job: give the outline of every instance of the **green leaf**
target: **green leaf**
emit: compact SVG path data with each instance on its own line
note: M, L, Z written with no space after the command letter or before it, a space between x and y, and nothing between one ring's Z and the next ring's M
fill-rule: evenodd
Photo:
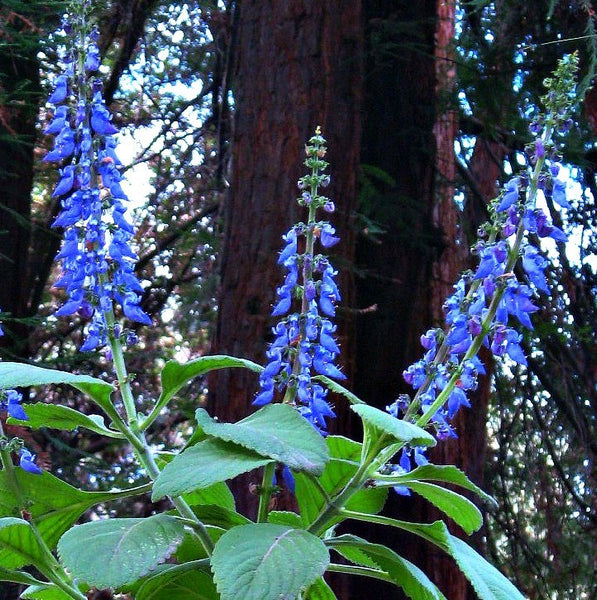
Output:
M290 511L277 511L273 510L268 513L267 518L268 522L287 526L299 529L303 528L303 523L300 515L294 512Z
M495 499L469 480L463 472L453 465L439 465L427 464L416 468L409 472L398 475L393 475L389 476L381 475L377 476L376 481L377 485L386 485L390 486L399 485L407 485L413 481L432 481L450 483L468 490L474 493L491 506L497 507L497 503Z
M173 360L169 361L164 367L161 374L162 391L157 403L156 408L153 412L161 410L168 402L180 389L194 378L204 374L210 371L225 368L246 368L255 372L260 373L264 368L250 360L221 355L215 355L213 356L203 356L183 364Z
M454 558L481 600L524 600L524 596L520 592L508 579L464 541L447 533L450 549L450 553Z
M230 479L240 474L268 464L272 460L235 444L216 439L208 439L186 449L174 458L161 472L155 480L151 499L155 501L166 495L175 496L198 489L208 487L216 483Z
M327 545L352 562L359 565L383 570L395 584L402 588L409 598L416 600L446 600L439 590L419 568L390 549L382 545L373 544L353 535L343 535L326 541Z
M99 415L86 415L74 409L64 406L45 403L37 403L33 404L24 404L23 407L29 419L28 421L9 418L7 423L20 425L36 429L43 427L69 431L82 427L108 437L124 439L124 435L119 432L114 431L106 427L103 417Z
M79 518L84 511L97 504L133 494L135 490L119 492L84 492L73 487L47 472L38 475L29 473L21 469L15 469L14 474L22 496L21 501L15 497L8 475L5 471L0 471L0 516L13 516L20 513L21 506L25 505L34 523L45 542L50 548L54 548L62 534Z
M376 432L375 437L379 437L380 432L390 436L397 442L409 443L412 446L432 446L436 445L436 439L429 433L423 429L411 423L396 418L387 413L367 404L360 404L356 405L352 405L351 409L360 416L363 421L365 427Z
M26 521L22 519L11 517L0 518L0 563L4 569L17 569L23 566L34 564L41 564L45 562L43 553L32 529L30 524Z
M200 521L207 525L211 525L217 527L228 530L236 526L252 523L249 519L239 513L220 506L210 505L200 505L198 506L192 506L193 511Z
M330 497L336 494L345 486L358 469L361 452L361 444L341 436L328 436L326 441L331 457L318 481ZM317 485L305 474L295 473L296 496L304 526L310 525L317 517L326 503L326 499ZM382 509L387 497L387 487L363 489L354 494L346 505L346 509L372 514L376 514ZM334 523L340 522L343 517L339 516Z
M11 570L0 566L0 581L7 581L21 584L26 585L31 585L42 584L44 583L36 579L36 578L25 572Z
M183 495L184 500L191 506L206 505L216 505L230 511L235 511L235 500L233 495L228 486L225 482L218 482L206 488L198 489Z
M306 420L300 415L296 409L286 404L270 404L235 424L218 422L211 418L205 410L201 408L196 411L196 418L201 429L208 435L243 446L260 454L287 465L294 471L305 471L315 474L321 474L328 458L328 451L324 440Z
M212 557L212 567L216 584L222 600L295 600L298 594L310 586L317 578L322 576L329 562L329 553L321 540L308 532L270 523L259 523L233 528L221 537L216 545Z
M141 586L135 595L135 600L218 600L219 597L208 566L204 566L195 562L177 565L148 578Z
M52 584L47 584L41 583L36 585L32 585L25 590L19 597L23 600L72 600L72 596L63 591L59 588Z
M49 384L67 384L86 394L93 400L114 420L119 420L118 414L111 403L110 396L114 390L112 385L96 378L85 375L77 375L61 371L44 368L22 363L0 362L0 389L6 389L18 387L32 387Z
M184 537L185 529L181 521L174 517L162 513L146 518L117 518L86 523L72 528L63 535L58 544L58 551L61 561L75 577L101 589L111 587L117 588L133 582L149 572L153 568L171 555Z
M183 499L191 506L206 505L216 505L235 512L236 506L234 496L225 482L217 482L211 486L186 493L182 495ZM156 463L161 470L176 457L180 453L168 452L158 452Z
M524 600L524 597L509 580L465 542L450 533L444 522L438 521L431 524L412 523L384 517L383 524L397 527L419 536L440 547L455 559L461 570L470 582L481 600Z
M313 583L303 595L302 598L305 600L337 600L336 596L330 587L326 583L323 578L319 578Z
M414 482L409 482L408 487L426 499L452 519L469 535L480 528L483 523L483 518L481 513L477 507L469 500L461 495L453 491L430 483Z

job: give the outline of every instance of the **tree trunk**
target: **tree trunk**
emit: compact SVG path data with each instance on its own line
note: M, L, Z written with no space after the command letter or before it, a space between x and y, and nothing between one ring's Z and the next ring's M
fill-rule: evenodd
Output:
M396 184L383 183L365 207L385 231L378 239L362 235L357 248L357 272L366 274L357 280L357 305L363 307L377 305L377 310L359 316L357 323L357 372L355 387L359 397L382 408L392 403L399 393L413 393L402 380L402 371L422 355L419 337L430 327L444 324L442 306L466 261L468 242L459 239L458 217L454 199L455 166L453 148L456 125L450 94L454 79L451 57L454 29L455 2L440 0L417 2L365 2L368 49L364 101L363 164L383 169ZM457 440L439 445L429 457L433 462L463 466L478 482L482 474L487 386L481 385L472 409L462 411L454 424L459 436ZM362 531L367 539L377 538L420 566L451 600L469 599L468 584L451 559L419 539L386 530L382 532ZM440 514L414 495L407 499L390 496L386 512L401 519L428 522L442 518ZM396 590L376 581L358 580L352 589L354 597L398 598Z
M234 87L236 114L233 141L233 167L230 191L225 207L225 234L223 240L218 318L212 346L212 353L239 356L262 362L274 322L270 315L276 287L282 283L282 273L275 260L282 245L281 237L295 221L304 219L296 204L298 178L306 172L303 164L305 143L319 124L328 143L332 184L325 191L338 206L332 220L342 240L332 261L339 271L344 307L353 307L351 276L353 238L351 221L356 195L360 132L359 123L361 79L360 52L360 5L336 0L325 2L284 2L244 0L238 3L236 19L237 39ZM225 421L237 421L249 413L257 382L254 374L237 370L215 372L210 378L210 412ZM254 511L256 499L248 496L246 479L236 487L239 508L250 515ZM340 337L345 357L350 344L350 309L340 311Z
M0 188L0 272L4 285L0 286L0 309L14 318L21 319L30 316L30 289L29 254L31 231L31 194L33 179L34 146L37 117L41 95L41 89L37 53L39 48L36 27L26 14L9 13L5 15L0 39L5 36L8 43L0 44ZM5 326L6 336L0 340L9 357L27 357L29 328L25 323L11 322Z

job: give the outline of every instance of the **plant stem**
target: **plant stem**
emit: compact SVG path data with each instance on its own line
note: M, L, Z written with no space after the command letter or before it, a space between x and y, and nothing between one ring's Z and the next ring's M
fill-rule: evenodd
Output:
M109 334L109 339L115 371L119 384L121 396L124 404L128 422L121 430L133 447L138 460L152 480L156 479L160 472L150 448L143 433L139 431L137 412L130 385L130 378L127 372L122 346L119 339L114 335L114 318L113 311L105 313ZM198 535L206 552L211 555L214 545L206 527L196 516L186 501L181 497L170 497L171 501L181 516L195 522Z
M259 493L259 504L257 518L257 522L261 523L266 521L268 512L271 495L273 488L272 482L275 473L276 463L272 462L264 466L263 470L262 483Z

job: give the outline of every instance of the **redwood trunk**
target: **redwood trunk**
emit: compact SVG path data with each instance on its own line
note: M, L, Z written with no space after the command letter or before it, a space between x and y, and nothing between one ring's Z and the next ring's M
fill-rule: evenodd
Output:
M353 238L350 223L355 202L360 133L359 122L361 78L360 59L360 4L336 0L325 2L285 2L246 0L238 3L235 83L234 87L236 114L233 141L233 166L230 191L225 208L225 234L223 242L218 318L211 352L239 356L262 362L273 323L270 314L276 288L282 282L282 273L275 260L282 244L281 236L296 221L305 218L296 205L298 178L306 172L303 164L305 143L319 124L328 143L332 184L325 191L336 203L337 211L331 218L342 239L332 260L340 272L340 282L344 294L343 306L351 307L351 273ZM257 382L256 375L240 370L215 372L210 379L209 411L224 421L236 421L249 413ZM247 493L251 483L245 481L236 486L239 508L251 515L256 500ZM350 338L349 310L341 313L341 343ZM344 357L350 343L343 343Z
M357 270L366 275L356 281L359 307L377 305L377 310L359 316L357 323L358 338L356 392L365 400L382 408L392 403L399 393L412 393L402 379L402 370L423 355L418 337L429 328L443 324L442 306L466 261L467 242L459 243L458 215L454 200L455 167L453 149L456 122L448 98L455 78L450 59L454 28L454 3L441 0L415 2L366 2L369 47L364 104L363 162L382 169L394 179L395 185L380 185L371 216L387 231L377 240L362 236L357 247ZM376 538L419 565L451 600L466 600L471 592L452 559L418 539L390 531L362 531L367 539ZM455 424L459 438L450 444L440 444L430 457L433 462L457 464L479 481L482 474L487 388L481 385L480 398L473 400L473 409L462 412ZM390 496L386 512L400 519L428 522L441 518L440 514L414 495L408 499ZM382 583L359 579L353 589L352 597L400 598L399 593Z

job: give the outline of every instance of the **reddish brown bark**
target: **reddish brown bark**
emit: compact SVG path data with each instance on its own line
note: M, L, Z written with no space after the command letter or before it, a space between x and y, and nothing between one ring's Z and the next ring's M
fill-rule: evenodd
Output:
M353 236L350 224L355 202L360 133L359 120L361 79L360 56L360 4L335 0L328 2L281 2L252 0L238 3L235 90L236 117L233 144L233 168L230 191L225 208L226 224L222 257L218 318L212 351L244 357L263 362L266 343L271 337L271 308L282 274L276 260L281 244L281 235L296 221L304 217L298 210L296 181L306 171L303 165L305 143L319 124L328 143L332 185L324 191L336 202L337 210L332 221L343 239L332 262L340 269L340 282L344 293L343 306L352 307L350 265L352 261ZM237 370L216 372L210 380L210 410L222 420L235 421L247 415L256 387L256 375ZM349 348L350 310L342 310L341 336L344 352ZM240 510L250 511L251 499L247 497L246 487L238 490ZM351 367L341 360L348 372Z

